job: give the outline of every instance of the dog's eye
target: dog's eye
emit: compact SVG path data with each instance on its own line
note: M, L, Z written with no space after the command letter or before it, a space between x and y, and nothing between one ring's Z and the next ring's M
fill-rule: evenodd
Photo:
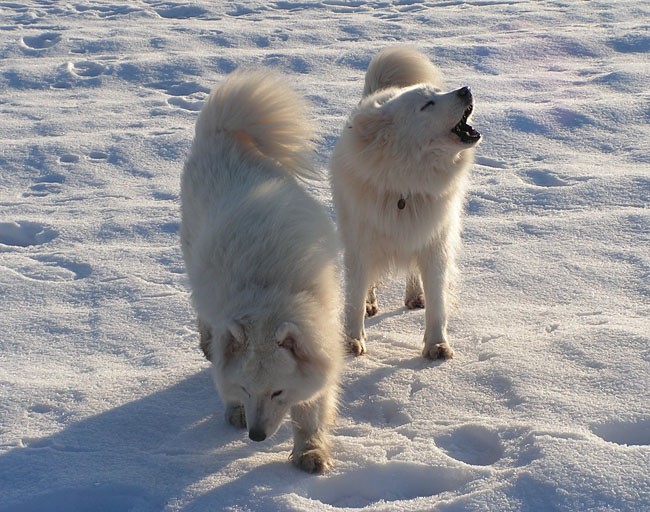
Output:
M272 399L277 397L281 395L283 392L283 390L280 390L273 393L272 393L271 397Z
M429 107L435 105L435 102L433 100L429 100L424 106L422 106L420 110L423 111Z

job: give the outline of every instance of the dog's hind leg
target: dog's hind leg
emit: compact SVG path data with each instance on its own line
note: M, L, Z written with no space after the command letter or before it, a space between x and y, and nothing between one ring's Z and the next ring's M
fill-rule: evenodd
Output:
M411 270L407 277L405 295L405 306L409 309L421 309L425 307L425 298L420 275L417 270Z
M377 298L376 293L377 286L373 283L369 288L365 303L366 309L366 316L371 317L375 315L379 311Z
M311 402L299 404L291 408L291 415L293 426L293 432L294 446L290 457L293 463L301 469L309 473L322 473L330 469L332 465L328 430L335 418L336 412L335 400L333 393L326 391L323 395Z

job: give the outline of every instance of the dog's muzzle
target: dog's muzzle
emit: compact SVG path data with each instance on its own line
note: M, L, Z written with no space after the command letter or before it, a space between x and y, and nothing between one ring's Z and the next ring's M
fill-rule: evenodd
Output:
M460 121L457 123L451 131L457 135L463 143L474 144L478 142L481 138L481 134L470 125L467 122L473 111L473 96L470 88L466 86L456 90L456 95L461 98L465 102L467 106Z

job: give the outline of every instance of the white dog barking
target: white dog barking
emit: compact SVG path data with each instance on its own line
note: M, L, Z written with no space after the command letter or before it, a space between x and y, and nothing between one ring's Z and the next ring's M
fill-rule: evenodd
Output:
M460 240L462 208L469 169L473 161L474 148L482 136L467 123L474 106L471 90L467 86L450 92L442 92L440 74L436 67L421 53L407 47L392 47L384 50L373 58L366 73L364 97L351 114L336 145L330 166L332 190L339 228L345 250L346 290L346 333L350 350L357 355L365 353L364 314L376 314L375 282L388 268L401 267L408 269L405 303L408 308L420 308L426 306L423 356L431 359L448 359L454 356L447 335L449 288L456 271L455 259Z
M336 268L337 246L333 224L317 201L310 197L295 178L311 176L311 125L306 121L304 102L281 78L267 71L233 73L212 91L198 117L193 143L181 177L182 220L181 243L199 325L201 348L212 363L215 385L223 401L227 420L234 425L247 428L251 440L260 442L274 434L290 411L293 425L294 443L292 461L307 472L322 472L331 466L328 430L335 417L343 345L339 314L340 292Z

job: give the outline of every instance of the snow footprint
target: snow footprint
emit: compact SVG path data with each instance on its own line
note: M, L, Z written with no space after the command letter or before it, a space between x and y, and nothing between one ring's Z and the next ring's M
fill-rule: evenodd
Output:
M107 71L107 66L103 64L92 61L81 61L76 63L68 62L66 66L67 71L74 77L82 79L94 78L99 76Z
M18 222L0 222L0 245L18 247L25 247L44 244L51 241L58 236L58 232L42 224L28 221L20 221Z
M438 447L450 457L468 464L476 466L487 466L492 465L499 461L504 455L504 449L501 441L497 433L487 428L480 425L466 425L436 437L435 442Z
M80 158L79 156L71 153L66 153L68 154L61 155L59 159L59 162L63 164L73 164L79 162Z
M622 53L635 53L644 54L650 51L650 36L642 33L636 34L627 34L621 37L615 38L609 41L610 46L616 51Z
M20 41L23 47L29 50L38 51L45 50L53 47L61 41L61 35L54 32L48 32L35 36L23 36Z
M401 426L412 422L412 418L407 413L403 411L403 404L396 400L390 399L384 399L374 405L379 407L384 421L386 425Z
M476 164L482 166L494 169L507 169L508 165L506 162L499 160L487 157L476 157Z
M165 7L156 9L156 13L162 18L184 20L194 18L198 18L204 16L208 11L201 7L195 5L175 4L167 3Z
M194 101L183 98L175 97L167 99L167 103L172 106L177 107L184 110L196 112L200 111L203 105L204 101Z
M534 168L523 171L523 181L533 186L547 188L573 186L580 182L584 182L593 179L593 177L587 176L561 176L543 168Z
M474 479L475 475L467 469L425 465L405 462L392 461L385 464L375 464L324 479L315 479L307 483L307 487L300 492L307 498L338 508L363 508L378 503L395 502L425 497L430 497L458 490Z
M191 111L199 111L202 107L205 99L210 89L195 82L159 82L148 84L150 87L161 90L165 93L170 96L167 100L168 105Z
M568 181L549 171L542 169L531 169L524 172L524 181L525 181L532 185L540 187L563 187L571 185Z
M646 446L650 445L650 418L633 418L629 420L612 420L602 423L592 424L591 429L594 434L606 441L621 445L632 446Z
M107 160L109 156L108 153L104 152L105 151L95 150L97 151L92 151L88 154L88 158L94 161L96 161Z
M497 352L488 348L481 351L478 355L478 362L484 362L496 358L500 355ZM493 341L503 338L503 335L499 334L500 335L484 335L480 340L481 347Z
M73 281L83 279L89 276L92 272L92 268L89 264L74 262L58 256L45 256L28 259L29 263L17 267L14 270L29 279L38 281L65 282Z
M65 176L60 174L52 173L37 179L35 184L30 187L28 191L23 193L23 197L44 197L53 193L60 193L62 184L65 182Z
M183 82L173 81L165 81L146 84L150 87L161 90L171 96L190 96L199 93L206 94L210 92L210 89L194 81Z

